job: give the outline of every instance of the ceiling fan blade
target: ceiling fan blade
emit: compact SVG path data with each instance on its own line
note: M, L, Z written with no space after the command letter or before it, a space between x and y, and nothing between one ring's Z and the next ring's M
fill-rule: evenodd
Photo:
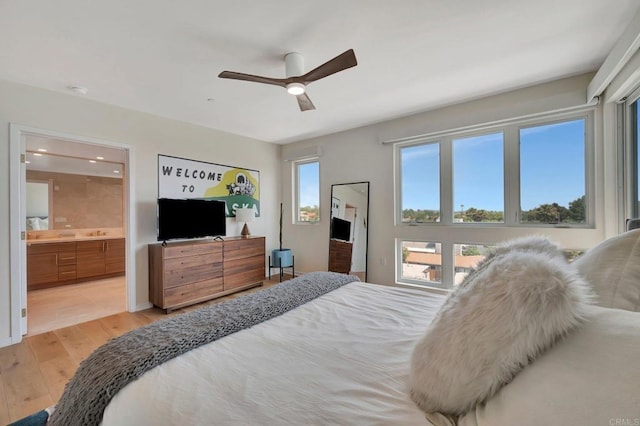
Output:
M296 95L296 97L301 111L313 110L316 108L315 107L310 99L306 93L302 93L304 94Z
M345 52L319 66L302 76L302 80L306 83L312 82L357 65L357 61L353 49L350 49Z
M268 84L274 85L282 87L286 87L286 85L289 81L286 79L282 79L266 77L229 71L222 71L218 76L219 78L223 78L239 80Z

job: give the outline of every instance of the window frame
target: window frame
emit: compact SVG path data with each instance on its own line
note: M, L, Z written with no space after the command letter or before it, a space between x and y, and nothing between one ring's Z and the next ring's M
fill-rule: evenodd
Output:
M595 186L594 133L594 107L586 107L576 112L557 114L551 114L529 119L513 120L505 124L486 126L478 126L478 128L439 134L437 138L421 138L408 142L395 144L394 151L396 175L395 184L396 197L395 204L395 226L441 226L482 227L547 228L582 228L593 229L595 225L595 204L594 200ZM576 120L585 119L585 223L579 224L542 224L520 223L520 129L528 128ZM503 132L504 178L504 223L463 222L454 222L453 189L453 140L484 135ZM401 148L439 142L440 146L440 222L408 223L402 222L402 179Z
M596 229L595 185L596 179L595 145L596 105L588 105L563 112L551 112L447 131L438 132L404 140L394 143L394 199L395 279L398 284L416 286L438 292L447 292L454 288L454 244L495 245L496 234L503 240L532 232L570 235L578 230ZM565 223L549 224L520 223L520 129L551 124L584 119L584 145L585 222L578 224ZM504 223L453 222L453 139L457 139L494 133L503 132L504 178ZM402 222L402 148L428 143L440 143L440 202L441 222L410 223ZM442 250L442 268L441 283L428 283L402 278L402 246L404 241L440 243ZM426 227L419 229L410 229L409 226Z
M625 221L629 218L640 217L640 209L637 205L640 197L640 190L638 182L639 167L638 154L639 136L633 126L637 126L637 111L640 110L640 87L632 91L630 95L624 98L624 102L620 104L618 111L619 127L621 130L620 146L618 162L622 169L619 173L619 179L621 183L623 193L622 198L622 215L620 222L621 232L625 227Z
M292 186L293 192L292 196L293 200L293 212L292 216L294 225L310 225L319 224L321 219L321 212L322 210L320 192L321 170L319 157L311 157L292 162L292 180L294 184ZM299 171L300 167L312 163L318 163L318 216L316 221L301 221L299 213L300 211L300 173Z

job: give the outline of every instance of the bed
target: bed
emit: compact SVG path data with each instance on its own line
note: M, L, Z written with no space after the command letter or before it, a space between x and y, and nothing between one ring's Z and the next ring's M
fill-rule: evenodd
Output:
M247 296L153 323L106 343L81 364L49 419L49 425L101 424L110 425L433 425L489 426L557 424L606 425L640 424L640 374L635 365L640 356L640 313L611 306L591 306L589 318L525 366L485 400L461 415L422 411L411 398L410 383L412 352L452 297L419 290L359 282L357 277L329 272L313 272ZM640 282L640 277L635 271L626 280ZM582 262L583 268L593 267L593 258Z

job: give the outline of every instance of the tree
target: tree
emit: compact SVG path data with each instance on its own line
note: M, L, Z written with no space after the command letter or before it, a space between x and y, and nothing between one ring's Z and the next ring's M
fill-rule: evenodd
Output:
M551 204L543 204L539 206L528 211L522 211L522 221L532 223L558 223L561 221L559 209L560 207L556 202Z
M477 246L473 245L467 245L463 247L462 252L462 256L471 256L480 255L482 254Z
M499 211L490 211L482 209L478 209L471 207L465 211L464 222L503 222L503 212Z
M569 210L568 217L569 221L576 223L581 223L585 222L586 217L585 212L585 196L582 196L573 201L569 202Z
M402 251L402 262L405 263L406 263L406 260L409 254L409 252L408 248L403 246Z
M558 203L544 204L527 211L522 211L522 222L535 223L585 223L585 197L582 196L568 203L569 208L559 205Z
M542 204L532 209L521 212L521 221L525 223L541 223L545 224L568 223L583 223L586 221L585 206L585 197L584 195L568 203L568 208L560 205L556 202L552 203ZM474 207L470 207L465 210L463 215L459 212L454 212L454 219L461 219L465 222L472 222L477 223L484 222L497 223L504 222L504 212L480 209ZM406 209L402 211L403 222L421 223L436 222L441 214L439 210Z

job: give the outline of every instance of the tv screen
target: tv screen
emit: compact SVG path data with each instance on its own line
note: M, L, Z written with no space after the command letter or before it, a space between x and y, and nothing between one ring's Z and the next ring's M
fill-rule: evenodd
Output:
M346 220L335 217L333 217L331 224L331 238L340 240L349 241L350 239L351 222Z
M160 198L157 205L158 223L158 241L164 241L172 239L183 239L207 237L222 236L226 235L226 209L224 201L199 199L178 199Z

